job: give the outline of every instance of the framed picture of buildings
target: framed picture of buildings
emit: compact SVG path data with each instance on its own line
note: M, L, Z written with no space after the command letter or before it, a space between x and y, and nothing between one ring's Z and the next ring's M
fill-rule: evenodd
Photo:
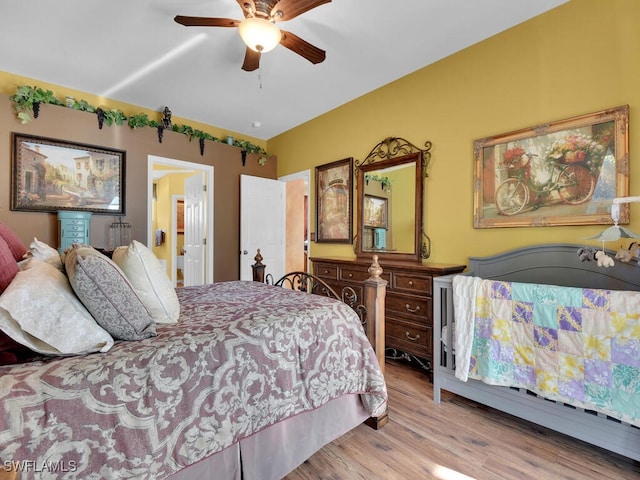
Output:
M315 171L316 187L316 242L352 243L352 231L353 215L352 211L353 169L353 158L347 158L316 167Z
M374 228L382 228L386 229L388 225L388 199L386 198L365 194L364 199L364 216L363 221L365 227Z
M13 133L12 169L11 174L11 210L45 212L55 212L61 210L76 210L109 214L124 214L124 187L125 155L124 151L17 133Z
M475 180L474 185L474 228L604 224L611 223L611 205L614 198L629 195L629 170L628 105L569 118L474 141ZM621 223L629 223L628 205L621 205Z

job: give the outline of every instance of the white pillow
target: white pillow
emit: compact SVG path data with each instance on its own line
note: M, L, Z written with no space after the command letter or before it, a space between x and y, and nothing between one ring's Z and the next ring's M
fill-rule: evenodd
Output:
M180 306L175 289L165 270L159 260L152 251L140 242L133 240L129 246L118 247L113 253L112 258L125 274L133 286L136 292L156 323L177 323L180 313Z
M54 248L34 237L25 256L26 257L33 257L50 264L59 270L63 272L63 266L59 252Z
M74 293L66 276L53 266L36 258L31 258L24 269L20 271L0 297L0 330L16 341L39 353L51 355L68 355L108 351L114 344L113 338L99 326Z

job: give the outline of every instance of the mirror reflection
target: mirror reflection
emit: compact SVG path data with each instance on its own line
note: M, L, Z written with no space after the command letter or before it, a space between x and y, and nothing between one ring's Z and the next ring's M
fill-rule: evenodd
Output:
M416 249L415 243L416 233L415 208L416 190L415 186L416 172L416 161L383 168L374 168L363 173L362 191L363 197L361 232L362 248L363 252L382 252L404 254L414 254Z

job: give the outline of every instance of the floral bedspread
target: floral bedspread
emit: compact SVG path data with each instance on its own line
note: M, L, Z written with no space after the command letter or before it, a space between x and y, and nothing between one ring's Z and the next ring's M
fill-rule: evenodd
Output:
M524 388L550 399L599 412L640 427L640 293L485 280L474 281L460 279L475 290L475 295L467 294L459 311L467 313L459 315L456 304L456 354L468 350L468 377L478 379L490 384ZM463 379L464 372L456 372L456 376Z
M238 281L178 289L182 313L178 325L157 325L158 337L132 342L119 342L108 352L79 357L49 358L29 363L0 368L0 469L10 462L21 462L22 478L107 479L161 479L174 472L292 415L314 409L345 393L359 393L372 416L378 416L386 410L386 386L373 351L353 310L333 299L251 282Z

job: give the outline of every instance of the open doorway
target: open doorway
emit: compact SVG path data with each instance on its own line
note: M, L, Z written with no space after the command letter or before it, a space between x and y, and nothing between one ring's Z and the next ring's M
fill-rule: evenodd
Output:
M298 224L302 223L304 241L300 247L304 252L304 262L305 266L304 271L310 272L309 250L310 214L310 203L309 199L310 191L310 178L311 174L310 170L304 170L302 171L279 177L278 181L291 182L298 180L302 180L304 184L302 195L302 201L297 205L293 206L289 205L287 209L287 229L292 228L298 228ZM290 222L292 208L295 209L295 215L301 222ZM287 244L287 249L297 249L297 246Z
M202 193L202 202L206 209L204 232L205 237L204 256L204 283L213 283L213 266L214 260L213 243L213 166L205 165L168 158L148 155L148 206L147 244L166 267L168 276L176 287L178 278L177 271L178 258L181 252L178 246L178 198L184 195L184 178L199 174L203 177L206 188Z

